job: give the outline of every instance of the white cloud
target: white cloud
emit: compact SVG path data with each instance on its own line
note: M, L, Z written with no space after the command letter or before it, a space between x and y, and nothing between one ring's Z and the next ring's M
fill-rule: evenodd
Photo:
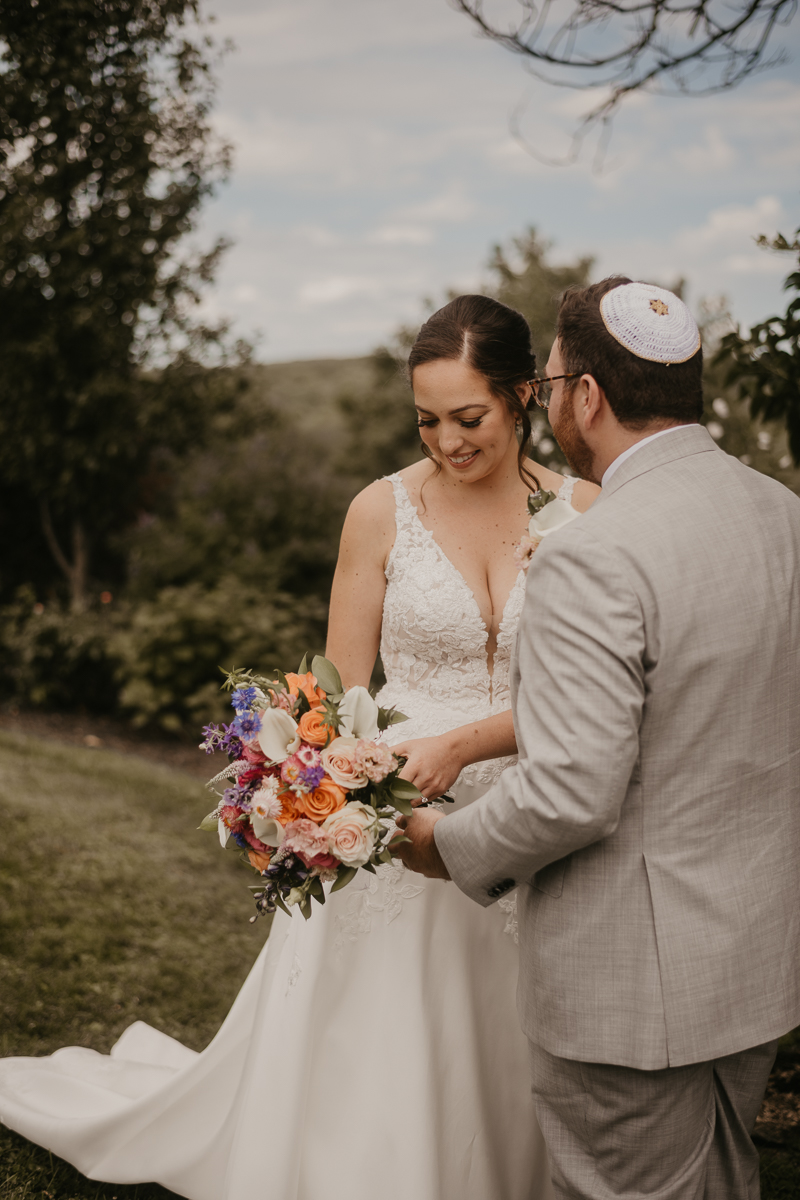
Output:
M702 252L732 245L739 246L762 233L774 236L785 216L780 200L774 196L762 196L750 205L728 205L712 210L702 226L683 230L676 239L676 246L689 251Z
M263 356L274 359L365 352L421 313L420 297L479 286L492 243L506 242L532 224L555 243L553 258L563 263L594 252L598 275L616 270L669 283L682 274L689 279L691 297L727 293L737 318L751 323L777 307L786 257L759 250L752 241L759 232L792 231L796 224L797 162L800 158L800 83L786 75L763 75L736 91L694 100L636 96L618 116L601 175L593 173L591 144L575 165L549 168L526 152L510 133L510 114L526 99L523 131L538 152L563 158L576 122L595 98L593 94L559 91L526 77L518 59L476 35L474 25L441 0L205 0L220 15L219 30L240 46L223 67L216 127L237 144L233 181L206 210L199 241L226 232L236 239L207 304L212 311L231 314L244 333L264 329Z
M356 296L367 296L379 294L385 289L377 279L369 277L334 276L310 281L299 288L298 294L301 301L312 305L333 303Z
M367 236L368 241L376 244L395 245L427 245L433 240L433 234L431 230L421 226L407 225L385 225Z
M731 166L737 161L737 153L716 124L705 124L702 139L684 147L678 147L675 153L675 159L684 170L695 172L718 171Z

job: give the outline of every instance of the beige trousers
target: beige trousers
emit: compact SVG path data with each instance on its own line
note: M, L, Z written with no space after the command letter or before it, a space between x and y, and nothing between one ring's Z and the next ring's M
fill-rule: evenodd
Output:
M549 1152L554 1189L559 1200L759 1200L759 1158L751 1136L777 1049L776 1040L717 1060L654 1071L576 1061L556 1057L531 1043L533 1091L538 1117Z

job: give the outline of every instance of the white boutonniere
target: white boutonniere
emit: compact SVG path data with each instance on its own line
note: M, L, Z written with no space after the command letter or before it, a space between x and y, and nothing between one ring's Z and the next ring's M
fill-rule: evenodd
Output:
M527 571L534 552L543 539L581 515L566 501L558 498L554 492L541 490L529 495L527 505L531 516L527 532L516 547L514 557L518 569Z

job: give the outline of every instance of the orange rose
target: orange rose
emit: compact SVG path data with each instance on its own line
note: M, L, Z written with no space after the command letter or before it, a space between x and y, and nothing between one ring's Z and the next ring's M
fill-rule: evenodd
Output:
M304 815L302 809L298 808L298 798L290 791L288 790L280 793L281 811L276 818L279 823L284 826Z
M248 857L251 865L262 873L269 865L271 857L271 852L267 852L250 849L248 851Z
M302 691L312 708L325 698L325 694L317 685L317 678L309 672L302 676L295 673L287 673L286 678L292 695L296 696Z
M330 726L324 724L325 713L324 709L312 709L301 717L298 726L298 732L302 740L310 745L324 747L327 743L333 732Z
M343 807L346 799L346 792L326 776L313 792L297 797L297 804L308 818L318 823Z

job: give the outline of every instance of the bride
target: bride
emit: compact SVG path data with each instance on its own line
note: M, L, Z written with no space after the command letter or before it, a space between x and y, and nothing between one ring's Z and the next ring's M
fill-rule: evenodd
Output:
M91 1179L120 1183L155 1181L192 1200L550 1200L547 1154L530 1100L526 1041L518 1026L514 1003L517 967L514 898L480 910L451 884L411 874L397 861L329 896L308 922L277 912L270 937L214 1041L199 1055L140 1021L130 1026L107 1057L82 1047L65 1048L46 1058L11 1058L0 1062L0 1121L73 1163ZM452 789L456 807L472 802L495 780L515 750L508 687L509 662L526 579L514 564L514 548L526 528L526 494L540 484L584 510L598 489L563 478L527 459L533 359L528 328L521 315L484 296L462 296L433 315L418 334L409 365L425 459L369 487L354 500L345 524L332 596L327 653L348 686L368 683L379 646L387 681L378 698L411 718L385 735L408 759L404 772L430 800Z

